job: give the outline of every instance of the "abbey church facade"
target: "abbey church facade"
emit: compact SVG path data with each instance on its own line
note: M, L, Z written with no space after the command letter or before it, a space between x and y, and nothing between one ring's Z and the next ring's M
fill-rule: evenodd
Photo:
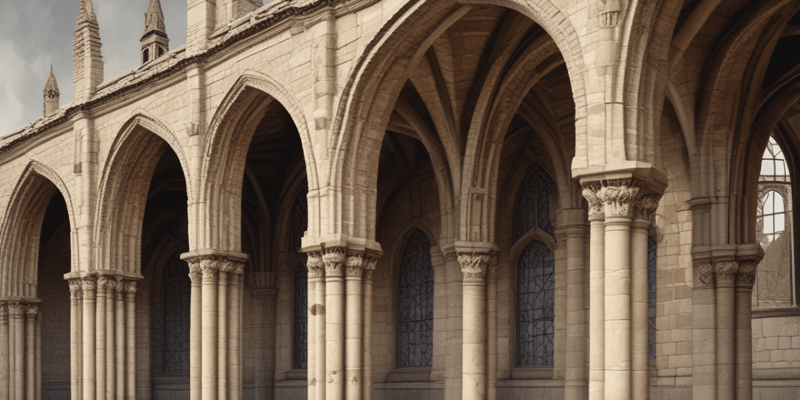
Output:
M0 142L0 400L273 400L383 400L650 399L739 400L800 397L800 310L794 191L800 155L800 3L795 0L305 0L187 0L187 45L172 49L159 0L150 0L139 52L142 65L119 77L104 77L102 35L92 0L69 0L81 3L74 36L73 99L62 99L52 72L43 91L43 116Z

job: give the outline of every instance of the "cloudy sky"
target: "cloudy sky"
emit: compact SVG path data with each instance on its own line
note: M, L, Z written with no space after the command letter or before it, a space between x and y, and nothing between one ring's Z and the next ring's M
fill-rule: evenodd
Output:
M62 106L72 101L72 50L74 30L78 12L79 0L0 0L0 136L16 131L42 115L42 93L52 63L61 94L59 102ZM139 65L140 40L144 29L144 15L150 0L93 0L102 42L102 54L105 60L105 80L110 80ZM161 0L171 50L184 45L186 40L186 0Z

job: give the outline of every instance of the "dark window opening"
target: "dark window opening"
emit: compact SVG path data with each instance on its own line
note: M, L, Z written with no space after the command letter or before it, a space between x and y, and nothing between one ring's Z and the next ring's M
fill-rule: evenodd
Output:
M410 237L403 252L398 282L398 300L397 363L398 368L421 367L432 367L433 334L433 289L434 285L433 270L430 252L430 240L424 232L417 230Z

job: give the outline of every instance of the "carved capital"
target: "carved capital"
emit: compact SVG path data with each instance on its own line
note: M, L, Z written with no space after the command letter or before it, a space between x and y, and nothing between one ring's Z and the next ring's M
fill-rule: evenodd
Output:
M322 260L322 254L319 252L310 252L307 259L306 266L308 270L308 274L309 279L324 278L325 274L324 264Z
M731 279L735 278L739 267L738 262L732 259L722 259L724 260L719 260L714 263L714 270L718 279Z
M80 300L82 293L82 287L80 279L69 279L68 282L71 300Z
M364 252L348 252L346 260L346 276L354 278L361 278L364 270Z
M660 199L660 195L649 191L641 191L638 199L636 199L633 205L633 218L637 219L641 219L649 221L654 221L655 213L658 207L658 203Z
M745 261L740 264L737 274L736 279L737 283L745 286L749 285L751 286L755 283L758 263L754 261Z
M5 303L0 303L0 322L4 324L7 324L9 316L9 312L8 305Z
M27 304L25 308L25 315L27 319L31 320L35 320L40 310L40 305L38 304Z
M81 279L81 285L83 292L83 298L92 300L96 297L97 283L96 277L92 276L88 276Z
M485 281L490 255L485 254L458 254L458 261L461 267L464 281Z
M98 295L105 295L109 288L112 288L114 281L110 278L106 276L97 276L97 289Z
M632 217L632 206L638 195L640 190L638 187L630 187L628 181L620 181L610 180L607 185L600 189L596 196L604 202L604 211L606 217Z
M339 247L327 248L324 254L322 257L325 267L326 276L341 276L344 274L344 270L346 258L346 252L344 248Z
M604 217L604 203L602 199L598 197L598 193L602 187L600 182L587 182L582 185L582 195L587 201L589 207L588 211L589 217L589 221L602 220Z
M201 284L202 282L202 271L201 266L197 263L190 263L189 268L189 276L192 283L193 284Z
M701 264L696 269L696 273L698 274L700 282L706 286L713 285L714 281L714 267L710 264Z
M378 260L378 257L368 256L364 260L364 279L370 281L373 279L377 264Z
M25 311L25 305L17 301L7 302L9 317L12 318L17 318L15 319L22 318Z
M137 281L128 280L124 282L124 292L129 296L134 296L137 292Z
M220 261L214 257L202 258L199 263L202 271L204 283L216 283L218 279L219 267Z

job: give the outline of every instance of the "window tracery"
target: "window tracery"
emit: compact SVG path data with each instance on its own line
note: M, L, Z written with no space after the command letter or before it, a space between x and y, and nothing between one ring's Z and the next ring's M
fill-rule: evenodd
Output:
M656 279L657 269L657 244L656 239L652 236L648 236L648 287L649 289L648 304L649 328L648 333L648 345L649 355L652 360L656 357L656 321L657 283Z
M398 283L398 299L397 364L398 368L417 367L432 367L433 339L433 269L430 252L430 240L424 232L417 230L410 237L402 254Z
M293 339L292 343L293 369L307 369L308 347L308 276L306 267L307 255L303 253L298 253L296 262L292 270L293 294L292 312L293 318ZM308 226L307 183L303 183L297 192L291 209L290 234L290 251L300 250L302 238Z
M191 298L191 283L188 265L180 259L178 253L170 257L162 272L162 280L161 301L156 303L154 310L154 373L161 375L189 375L190 308Z
M537 166L528 175L522 185L516 201L514 216L514 230L513 239L517 239L526 233L532 228L537 227L551 235L555 234L554 233L549 211L549 198L557 193L557 189L554 181L541 168Z
M522 252L518 260L517 279L517 367L553 366L554 309L554 255L548 246L539 241L532 241Z

